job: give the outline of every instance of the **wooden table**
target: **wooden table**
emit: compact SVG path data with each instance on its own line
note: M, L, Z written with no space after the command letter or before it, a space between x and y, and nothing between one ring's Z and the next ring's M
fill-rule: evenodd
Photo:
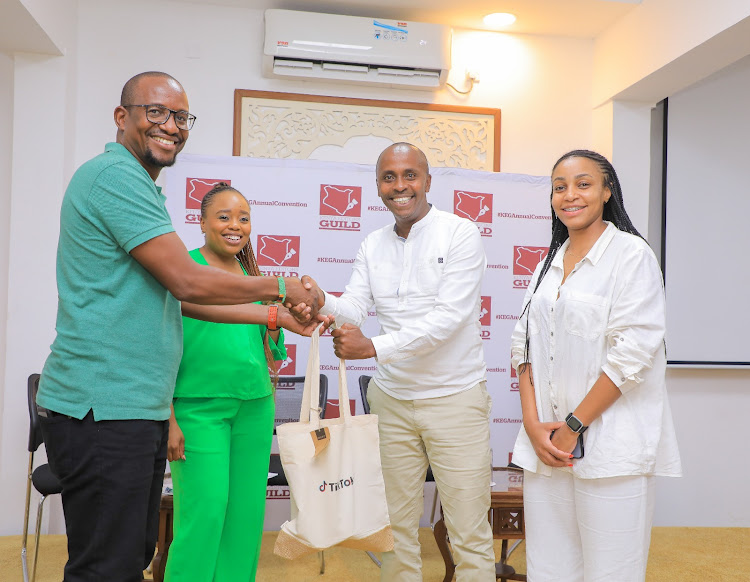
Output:
M491 524L494 538L502 540L500 561L496 565L496 578L502 581L526 581L526 575L516 573L514 569L506 563L508 554L508 540L521 540L525 538L525 531L523 507L523 470L505 467L493 467L493 484L491 494L491 506L488 517ZM440 518L433 527L434 536L446 566L446 572L443 582L450 582L453 578L455 571L455 566L449 546L449 541L441 507Z

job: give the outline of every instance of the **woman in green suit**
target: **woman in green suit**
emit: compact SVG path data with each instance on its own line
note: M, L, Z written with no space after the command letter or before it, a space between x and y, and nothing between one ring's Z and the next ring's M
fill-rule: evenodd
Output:
M168 456L172 473L174 490L174 538L169 550L166 577L167 582L235 582L255 580L263 527L267 479L274 417L274 387L268 371L276 375L274 360L286 359L282 332L277 326L277 317L284 319L284 325L298 331L289 312L281 306L247 306L205 307L183 304L184 325L184 351L176 383L170 427ZM205 245L190 252L196 262L245 276L260 276L250 241L250 209L245 197L225 183L219 183L206 194L201 205L201 229L205 236ZM244 308L259 312L268 325L200 322L201 310L226 310L229 321Z

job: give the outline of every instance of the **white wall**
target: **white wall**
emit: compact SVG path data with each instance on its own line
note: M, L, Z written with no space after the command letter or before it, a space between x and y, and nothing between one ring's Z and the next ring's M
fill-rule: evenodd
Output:
M0 234L0 284L2 288L3 261L9 263L6 365L0 434L0 536L21 531L25 461L26 408L24 387L27 374L40 369L53 338L55 307L54 266L59 206L65 186L76 167L99 152L115 135L112 115L123 82L143 70L165 70L183 82L198 120L185 152L230 155L232 147L233 90L239 88L409 101L428 101L502 109L501 167L503 171L544 175L561 153L576 147L597 147L621 165L627 206L641 229L648 223L647 181L642 157L649 99L634 97L631 103L604 103L599 100L631 86L641 74L626 66L621 77L598 80L594 71L609 70L618 50L627 52L641 41L634 26L628 24L623 37L609 37L602 43L573 39L455 31L452 82L461 87L467 66L479 72L481 81L467 98L445 88L437 93L263 79L260 75L262 16L260 11L193 4L132 0L126 9L116 0L80 0L78 10L64 13L75 21L49 33L65 50L65 56L55 58L18 55L12 74L14 117L12 135L0 116L0 188L5 188L8 144L13 148L10 216L5 214L10 251L3 254ZM738 484L750 480L750 467L739 431L747 406L748 376L734 372L670 372L668 380L686 471L683 480L660 480L656 525L750 525L750 509ZM60 14L41 0L25 1L41 22L48 22ZM650 0L634 10L660 3L676 11L685 4L674 0ZM729 10L718 24L711 19L708 35L738 16ZM673 48L654 45L655 57L670 62ZM0 54L0 82L10 78L8 59ZM720 478L725 495L702 496ZM704 470L707 460L716 471L732 467L726 475ZM60 532L59 509L50 530ZM702 412L709 411L708 425L721 424L719 431L707 425ZM679 38L680 20L669 34ZM0 106L9 99L0 88ZM656 61L641 73L652 74ZM721 446L711 446L718 432ZM689 512L680 500L690 499ZM697 29L702 17L694 16Z
M13 533L19 531L23 513L25 461L28 424L26 381L30 373L40 371L53 337L57 295L55 285L55 252L58 229L61 194L65 186L64 171L64 152L66 148L66 110L64 97L68 80L65 58L40 55L16 54L15 59L14 88L14 124L8 256L8 308L4 403L0 442L2 469L0 473L0 533Z
M20 0L29 13L33 17L55 45L58 50L52 54L69 54L75 47L75 20L77 12L77 0Z
M11 56L0 53L0 371L5 369L8 280L8 255L9 229L11 210L12 141L13 137L13 60ZM0 420L3 416L4 400L0 392ZM0 467L2 467L2 449L0 449Z
M720 527L750 527L750 505L747 500L750 477L750 454L746 445L746 429L750 400L750 374L745 370L701 370L669 369L667 375L667 384L683 462L684 476L679 479L660 479L658 483L655 517L655 525Z
M20 533L24 509L28 424L26 385L29 373L40 371L53 337L57 298L55 283L55 253L59 224L59 206L68 176L64 165L71 160L70 145L76 133L70 113L70 100L75 94L75 3L69 0L58 2L35 0L34 9L52 21L56 40L65 44L66 57L16 52L11 61L12 67L0 101L6 101L6 88L9 93L8 110L12 112L12 122L9 136L10 152L0 163L9 163L10 171L0 177L0 184L9 184L10 196L2 198L9 211L0 219L7 223L0 236L7 237L7 244L0 243L0 264L7 263L7 299L2 305L7 308L7 319L2 326L6 341L2 355L3 367L2 419L0 423L0 535ZM51 512L53 531L61 531L60 501L58 496L50 504L58 510ZM1 149L8 141L1 133ZM2 55L4 73L7 56Z
M596 39L594 97L595 104L599 105L643 83L643 92L649 91L649 100L656 102L743 57L747 52L747 45L750 5L743 0L715 0L710 3L680 0L645 0L624 16ZM631 93L627 99L639 99ZM680 66L680 61L686 62L689 66ZM730 41L722 43L722 37ZM668 91L659 96L659 91Z
M633 223L639 231L648 239L650 175L651 153L651 138L650 134L651 118L651 105L636 102L616 101L613 105L613 132L611 160L617 171L623 192L625 207Z
M501 171L534 175L549 175L553 164L563 153L572 149L591 146L592 136L591 94L593 59L593 41L569 38L503 34L472 31L454 31L454 51L451 81L460 89L468 68L480 72L480 81L466 99L447 89L438 94L438 102L500 108L502 113Z

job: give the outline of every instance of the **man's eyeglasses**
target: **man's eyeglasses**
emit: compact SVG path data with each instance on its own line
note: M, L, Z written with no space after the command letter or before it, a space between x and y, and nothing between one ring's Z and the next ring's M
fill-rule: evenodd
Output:
M173 115L175 123L178 129L185 130L191 130L197 117L185 110L179 111L172 110L162 105L155 104L141 105L123 105L123 107L145 107L146 117L149 122L160 125L166 123L171 115Z

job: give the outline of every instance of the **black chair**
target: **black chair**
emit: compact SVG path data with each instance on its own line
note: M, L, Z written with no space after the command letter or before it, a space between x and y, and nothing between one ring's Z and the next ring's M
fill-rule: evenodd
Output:
M275 393L275 407L274 434L276 434L276 427L281 424L298 421L301 407L304 388L305 376L299 376L283 377L279 377ZM288 486L288 481L285 475L279 454L270 454L269 473L275 474L268 479L268 486ZM325 414L328 392L328 377L320 373L319 401L318 405L320 419L324 418ZM325 559L324 552L320 551L319 555L320 561L320 575L325 573Z
M30 422L28 445L29 457L26 492L26 505L23 528L21 557L24 582L34 582L36 573L43 508L43 503L49 495L62 493L62 485L46 463L34 469L34 454L43 441L43 437L36 404L36 397L40 378L40 374L33 374L28 377L27 390L28 409ZM32 571L30 578L27 563L27 539L31 499L31 485L42 495L38 505L35 535L35 547Z

